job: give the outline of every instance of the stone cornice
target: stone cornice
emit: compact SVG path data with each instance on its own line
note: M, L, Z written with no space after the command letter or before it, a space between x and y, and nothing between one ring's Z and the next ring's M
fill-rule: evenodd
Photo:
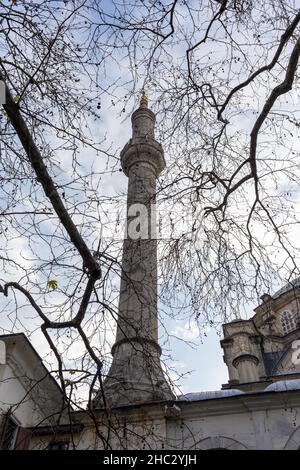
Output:
M155 403L148 403L137 405L124 406L113 409L109 417L118 420L124 418L128 421L132 422L174 419L165 416L166 408L175 405L179 407L181 411L177 419L196 419L212 416L220 416L276 409L295 408L300 408L300 390L290 391L277 392L273 391L269 392L247 393L235 396L215 398L196 401L188 401L178 400ZM85 411L74 412L76 419L88 424L91 419ZM94 416L102 420L106 415L104 409L94 409Z
M234 414L239 413L243 413L251 411L255 411L296 407L300 407L300 393L299 389L294 391L274 392L265 392L244 394L231 397L227 397L190 402L180 402L180 406L182 410L181 418L195 418L207 416Z
M126 343L137 343L142 345L143 346L150 345L150 347L154 347L161 356L161 348L157 342L151 339L143 337L136 337L138 336L134 337L124 338L116 342L112 347L111 352L112 356L114 356L115 351L119 345Z

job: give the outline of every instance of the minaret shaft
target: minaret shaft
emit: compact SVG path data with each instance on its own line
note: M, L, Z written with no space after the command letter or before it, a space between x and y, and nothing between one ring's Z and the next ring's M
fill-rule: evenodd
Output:
M158 341L157 324L157 243L155 231L155 207L156 175L152 166L145 162L141 162L131 166L129 173L127 210L129 215L127 222L127 237L124 241L122 267L122 274L119 307L119 317L116 342L121 341L124 337L129 338L139 337L147 340ZM131 240L130 236L141 233L141 238Z
M155 117L152 111L147 108L146 96L142 96L140 107L132 115L133 136L121 152L121 162L124 173L128 176L127 221L127 232L123 246L122 272L118 316L116 341L112 348L113 361L104 385L105 401L111 406L115 406L173 399L173 395L165 378L161 367L160 358L161 350L158 344L157 291L157 242L155 230L156 225L155 216L156 178L165 166L165 162L161 145L154 138ZM96 402L103 403L103 398L97 396Z

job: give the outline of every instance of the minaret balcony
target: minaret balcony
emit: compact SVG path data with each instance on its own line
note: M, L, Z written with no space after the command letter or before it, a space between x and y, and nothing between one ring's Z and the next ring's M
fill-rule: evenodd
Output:
M163 150L161 144L152 138L148 138L146 141L145 138L133 138L135 139L130 139L123 149L120 156L122 168L126 176L129 176L129 172L132 165L138 163L144 162L152 166L155 172L156 176L158 176L166 166Z

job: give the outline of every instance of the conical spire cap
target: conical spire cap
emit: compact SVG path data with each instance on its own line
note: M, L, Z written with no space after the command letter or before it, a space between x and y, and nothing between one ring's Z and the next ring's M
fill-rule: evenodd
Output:
M140 107L148 107L148 98L144 90L143 89L142 95L140 99Z

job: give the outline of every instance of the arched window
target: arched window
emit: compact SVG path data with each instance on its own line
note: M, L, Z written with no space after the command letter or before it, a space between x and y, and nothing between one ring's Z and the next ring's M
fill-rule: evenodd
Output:
M289 437L286 444L284 448L286 450L300 450L300 425Z
M212 437L209 437L201 440L195 444L191 449L193 448L201 450L247 450L247 447L243 444L233 439L222 436L216 436Z
M294 316L290 311L284 311L281 315L281 321L282 329L284 334L287 334L296 329L297 326L296 323Z

